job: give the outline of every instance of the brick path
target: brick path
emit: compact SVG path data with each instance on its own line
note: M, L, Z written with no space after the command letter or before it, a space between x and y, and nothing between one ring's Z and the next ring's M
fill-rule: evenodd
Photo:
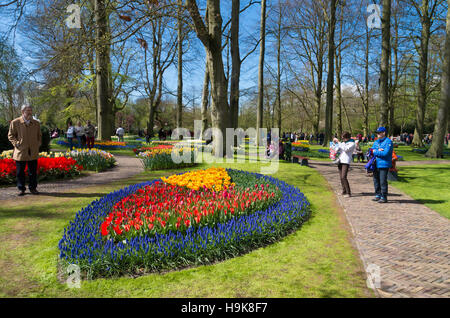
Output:
M115 155L117 164L114 168L106 171L97 173L84 177L73 179L48 182L43 182L38 184L38 191L44 196L52 196L72 189L96 185L106 184L131 177L143 171L143 167L141 161L137 158ZM0 200L20 199L21 200L28 197L32 197L28 190L24 197L17 197L18 191L16 187L9 187L5 188L0 188Z
M340 203L344 209L348 221L352 229L355 244L359 252L365 268L372 264L380 266L381 286L375 290L380 297L450 297L450 220L442 216L414 200L399 190L389 186L389 204L381 204L371 201L374 196L374 192L372 179L366 176L363 165L354 163L349 174L349 181L352 191L352 198L344 198L341 194L341 186L336 166L330 163L310 161L310 166L317 169L327 180L336 193ZM400 162L400 166L405 165L450 163L449 161L438 162L434 161L426 162Z

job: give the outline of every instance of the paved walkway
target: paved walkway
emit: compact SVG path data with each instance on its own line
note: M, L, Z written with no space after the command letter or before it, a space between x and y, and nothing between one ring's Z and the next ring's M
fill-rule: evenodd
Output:
M38 184L38 189L41 195L55 196L59 193L65 192L72 189L80 188L95 185L107 184L116 181L132 177L143 171L143 167L140 160L137 158L115 155L117 165L113 168L106 171L97 173L84 177L73 179L50 182L43 182ZM0 188L0 200L22 199L32 195L27 191L26 197L17 197L18 191L16 187L8 187L6 188Z
M342 190L336 166L330 163L310 161L310 166L317 169L327 180L335 192L345 212L347 219L352 229L355 243L359 252L365 268L372 264L377 265L368 267L374 269L379 265L381 284L376 290L380 297L450 297L450 220L441 216L397 189L389 186L389 204L381 204L371 201L374 196L374 192L372 178L367 177L362 164L353 164L349 176L349 181L352 191L352 198L344 198L341 194ZM433 161L400 162L398 166L421 164L429 164L450 163L450 161L441 162Z

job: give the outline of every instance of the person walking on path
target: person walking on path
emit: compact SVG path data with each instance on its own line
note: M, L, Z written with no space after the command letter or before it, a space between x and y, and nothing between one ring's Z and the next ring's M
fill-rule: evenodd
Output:
M76 127L75 125L75 132L78 143L78 147L81 148L85 147L84 146L84 142L83 141L85 137L85 132L84 128L79 120Z
M88 149L92 149L94 147L95 139L95 127L92 125L90 120L87 121L87 125L85 128L86 140L86 144Z
M348 132L343 132L342 137L343 141L341 142L336 138L333 139L335 146L336 151L340 152L339 161L338 167L340 176L341 183L343 190L342 194L346 197L351 197L351 191L349 183L347 177L349 169L350 164L352 161L353 153L355 149L355 141L351 138L351 134Z
M386 137L386 127L379 127L376 132L378 136L378 138L374 143L372 148L374 157L376 158L375 169L373 173L373 179L375 191L375 198L372 200L380 203L386 203L388 194L388 183L387 179L389 170L392 166L393 143L390 139Z
M75 129L72 123L72 121L68 121L67 126L68 126L67 129L66 136L68 140L69 145L69 149L70 151L73 150L73 139L75 136Z
M19 190L19 196L24 196L26 188L25 179L25 170L28 166L29 186L30 192L35 195L40 194L37 190L37 164L39 153L39 148L42 142L42 135L39 122L32 117L32 107L28 105L23 105L21 109L23 115L11 121L8 134L8 138L14 147L13 158L16 162L16 168L17 186Z
M120 125L119 127L116 131L116 135L118 136L118 140L121 142L125 141L124 140L124 133L125 133L123 128Z

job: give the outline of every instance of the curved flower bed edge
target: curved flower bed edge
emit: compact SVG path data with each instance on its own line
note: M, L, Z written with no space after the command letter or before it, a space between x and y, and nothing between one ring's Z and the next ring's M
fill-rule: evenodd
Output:
M190 228L184 235L180 232L157 235L153 237L138 237L115 244L111 239L105 243L100 234L100 224L111 210L115 203L145 186L161 180L160 179L133 185L111 193L95 201L77 213L74 219L64 231L63 237L60 241L58 246L60 251L59 262L59 267L64 268L70 264L77 264L88 279L99 277L108 277L126 274L139 274L185 268L191 266L205 265L231 258L247 253L255 249L274 243L300 227L309 217L311 212L309 203L303 193L297 188L273 177L242 171L237 172L252 174L278 186L282 193L281 199L266 210L236 217L222 224L217 224L213 227L205 226L198 229Z

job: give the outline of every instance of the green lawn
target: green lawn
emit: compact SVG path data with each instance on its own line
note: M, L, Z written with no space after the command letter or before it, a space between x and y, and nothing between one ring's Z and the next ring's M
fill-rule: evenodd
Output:
M275 244L217 264L161 274L154 274L133 278L128 277L82 281L82 289L70 289L57 280L58 244L64 229L82 207L113 190L135 183L180 171L147 172L128 180L103 186L78 189L52 197L27 197L26 202L11 201L2 203L0 210L0 237L3 245L0 251L0 296L39 297L247 297L374 297L373 292L366 287L364 271L356 250L352 246L342 212L324 178L311 168L280 162L280 168L275 177L297 186L306 194L312 205L312 216L299 230ZM262 164L255 161L251 163L213 165L258 172ZM204 163L196 169L209 167Z
M399 168L399 181L393 182L391 184L425 205L444 216L445 217L450 218L450 164L434 164L430 165L407 166Z

